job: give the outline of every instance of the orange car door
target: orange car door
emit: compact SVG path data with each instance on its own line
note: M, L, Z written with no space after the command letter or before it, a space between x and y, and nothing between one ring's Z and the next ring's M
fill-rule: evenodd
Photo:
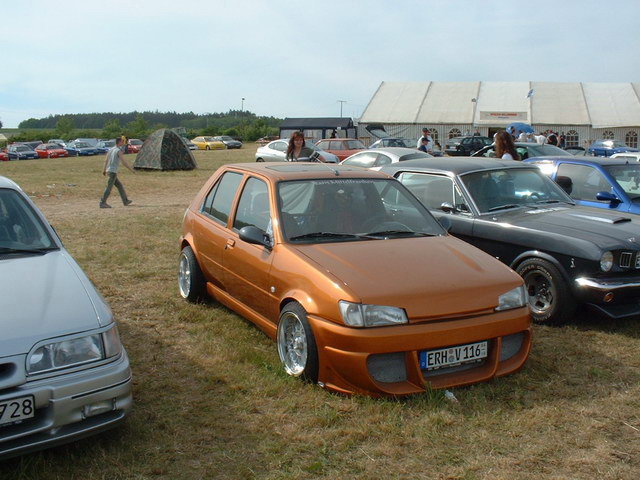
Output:
M244 175L238 172L228 171L215 183L205 198L197 221L193 223L193 229L194 241L201 267L208 281L224 289L224 278L222 263L222 256L226 243L235 236L228 227L228 222L232 207Z
M233 227L234 237L227 243L223 253L223 263L227 290L233 297L263 316L273 319L275 301L269 291L269 280L273 254L271 250L265 246L252 244L240 240L237 232L243 227L253 225L264 231L267 235L271 235L271 226L272 210L270 204L269 190L266 182L256 177L248 177L238 201L233 221Z

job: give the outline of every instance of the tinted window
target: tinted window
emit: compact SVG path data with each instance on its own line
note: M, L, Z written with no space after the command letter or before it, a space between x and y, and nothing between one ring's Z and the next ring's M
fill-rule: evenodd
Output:
M331 141L330 143L329 141L329 146L328 150L341 150L345 149L345 147L344 142L338 141Z
M271 148L278 151L285 152L287 149L287 143L283 142L275 142L269 147Z
M631 199L631 200L636 202L640 201L640 164L633 162L635 163L627 165L607 166L603 168L612 176Z
M363 143L358 140L350 140L345 142L344 142L347 149L365 149L365 147Z
M0 189L0 252L4 249L8 248L31 249L51 248L56 246L40 219L35 213L31 207L20 194L10 189Z
M462 210L467 210L465 203L453 182L451 178L445 176L405 172L400 175L399 179L418 199L424 205L430 210L439 209L444 202L448 203L456 206Z
M395 180L351 178L347 179L332 179L280 182L278 189L280 216L282 220L283 232L289 241L313 243L319 242L368 241L373 239L356 236L374 231L398 230L409 233L418 232L442 234L443 230L423 206ZM329 232L335 235L316 235L317 232Z
M556 184L545 176L537 169L533 170L523 169L508 169L504 170L494 170L477 172L464 175L460 177L478 208L480 212L486 212L506 207L534 205L547 205L557 202L566 202L570 200Z
M221 222L227 224L232 203L239 185L242 179L242 174L231 172L226 172L213 188L211 193L212 199L210 202L210 207L204 211ZM207 204L208 197L205 201L205 207Z
M590 166L570 164L562 163L557 170L557 177L565 177L569 179L571 187L570 192L570 196L575 199L581 200L596 201L596 193L603 191L611 192L611 186L601 173L594 168Z
M270 221L271 219L267 184L263 181L253 177L248 179L242 192L238 205L233 227L238 230L246 226L255 226L266 232L270 230Z

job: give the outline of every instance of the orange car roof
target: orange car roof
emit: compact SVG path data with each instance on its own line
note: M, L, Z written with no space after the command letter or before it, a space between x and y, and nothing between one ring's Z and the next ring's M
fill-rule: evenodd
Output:
M227 167L248 172L258 173L270 178L275 181L280 180L330 178L390 178L387 174L358 167L334 164L303 162L257 162L255 163L250 163L228 164Z

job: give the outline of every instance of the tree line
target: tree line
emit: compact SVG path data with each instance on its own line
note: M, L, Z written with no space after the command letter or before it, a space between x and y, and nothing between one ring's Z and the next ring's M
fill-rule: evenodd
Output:
M258 116L251 112L231 110L226 113L211 113L205 114L165 112L94 113L86 114L51 115L40 119L31 118L20 123L19 128L23 131L11 137L11 141L27 141L39 139L45 141L49 138L59 138L66 140L78 137L89 137L112 138L122 135L132 138L145 138L156 129L181 127L189 138L201 135L228 135L246 141L252 141L264 136L278 134L278 128L282 119L272 117Z

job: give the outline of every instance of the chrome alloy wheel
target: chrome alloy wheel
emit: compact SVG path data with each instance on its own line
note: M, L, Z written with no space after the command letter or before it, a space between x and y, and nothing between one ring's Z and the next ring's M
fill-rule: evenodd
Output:
M557 293L554 285L549 279L538 270L534 270L527 273L524 278L526 288L528 296L528 301L533 314L540 316L544 316L553 308Z
M180 293L182 297L186 299L190 294L192 274L191 267L189 260L183 251L180 258L178 278L179 286Z
M285 312L280 319L280 323L277 334L278 353L287 373L293 376L298 376L302 374L306 368L308 349L306 333L301 320L294 312Z

